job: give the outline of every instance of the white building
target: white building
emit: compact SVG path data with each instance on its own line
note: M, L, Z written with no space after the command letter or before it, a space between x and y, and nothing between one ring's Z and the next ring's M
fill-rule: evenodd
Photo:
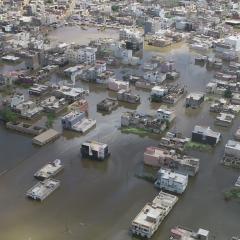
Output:
M187 186L188 182L188 175L184 175L179 173L173 172L169 169L160 169L158 172L158 176L156 182L155 181L155 186L161 189L169 191L178 193L180 194L184 192Z
M166 74L162 74L158 71L151 71L144 73L144 77L143 75L144 80L151 82L156 82L161 83L165 81L166 79Z
M151 203L147 203L141 211L132 222L131 226L131 230L133 234L143 237L151 238L152 236L158 228L161 223L171 210L177 201L178 199L176 196L162 192L160 192Z
M155 96L153 95L160 97L162 97L167 94L168 90L169 89L158 86L156 86L152 88L151 92L151 96Z
M143 40L140 32L138 31L137 30L124 28L125 29L120 29L119 33L119 37L120 41L124 40L131 41L141 41Z
M240 51L240 37L239 35L237 36L230 36L225 39L225 43L231 45L235 51Z
M24 95L22 94L16 94L16 96L15 94L11 100L11 105L10 103L11 108L16 108L17 104L18 106L19 104L24 102L25 100Z
M226 143L225 148L223 162L225 165L230 166L240 167L240 142L233 140L228 140L227 145Z
M66 56L69 62L72 63L83 63L89 65L94 64L96 60L96 49L89 47L84 47L86 48L73 49L75 48L70 48L66 50Z
M176 116L174 111L172 110L168 110L159 108L157 111L157 118L160 120L162 120L170 122L174 120Z

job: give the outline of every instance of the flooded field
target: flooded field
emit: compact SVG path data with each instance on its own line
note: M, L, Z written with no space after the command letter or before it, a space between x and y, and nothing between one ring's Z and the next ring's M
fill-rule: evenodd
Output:
M100 38L109 38L117 39L118 37L118 30L108 29L101 31L96 28L86 28L85 30L79 26L73 26L71 27L62 27L50 33L48 37L52 42L61 42L72 43L87 44L92 40L94 40Z
M80 86L90 89L90 94L87 98L90 109L90 117L97 120L96 128L84 136L66 131L59 140L42 148L32 146L30 137L19 135L0 127L0 147L1 151L0 160L0 238L4 240L80 240L128 240L133 239L129 233L130 223L146 202L151 201L158 192L152 184L135 177L136 172L143 168L143 152L146 147L158 144L158 138L142 137L130 134L124 134L119 130L121 113L128 110L132 110L129 105L125 104L114 111L109 115L102 115L96 111L96 104L107 96L114 96L115 94L95 85L79 82ZM239 123L239 116L234 122L231 128L216 128L213 124L215 114L209 114L209 103L205 102L200 110L185 110L183 98L175 107L177 117L173 128L181 131L185 136L189 136L195 124L209 125L213 130L220 130L223 134L223 138L220 144L211 152L190 152L189 154L201 158L200 170L197 176L191 179L187 189L172 211L162 224L152 239L157 240L164 240L168 239L170 228L176 225L180 225L195 229L200 227L209 229L216 239L225 240L240 233L240 203L233 201L226 202L223 197L223 191L232 186L239 174L239 170L223 167L220 163L226 141L231 138ZM159 54L176 61L176 68L181 73L180 82L187 86L188 91L204 91L206 83L212 78L213 73L195 65L193 56L185 45L180 48L173 48L166 52L154 52L148 51L144 53L144 59L148 59L153 55ZM57 158L61 159L65 168L56 178L62 181L60 188L45 201L40 203L26 199L25 192L37 182L33 177L34 173L45 164ZM86 140L94 139L105 142L109 145L111 156L108 160L101 162L82 160L80 154L80 144ZM149 93L141 90L133 90L141 95L141 103L136 109L141 112L149 112L157 109L162 105L149 103ZM72 31L72 37L65 33L70 42L75 40L75 31ZM54 123L54 128L61 130L59 118ZM54 38L58 38L58 31L65 31L60 29L53 33ZM120 72L121 68L115 71Z

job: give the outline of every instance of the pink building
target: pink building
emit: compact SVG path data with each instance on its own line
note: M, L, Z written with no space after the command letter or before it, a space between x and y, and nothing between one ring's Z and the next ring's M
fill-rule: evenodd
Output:
M129 82L121 81L113 79L111 79L108 84L108 88L113 91L118 91L123 89L125 90L129 90Z
M188 156L176 154L176 150L168 150L160 148L154 147L149 147L145 150L144 155L144 163L151 166L156 167L164 167L179 171L180 172L188 175L193 176L198 172L199 168L199 163L200 163L199 159Z

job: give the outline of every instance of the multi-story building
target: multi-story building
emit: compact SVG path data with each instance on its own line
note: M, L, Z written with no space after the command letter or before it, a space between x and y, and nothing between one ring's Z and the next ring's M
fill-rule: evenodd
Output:
M89 65L91 65L95 63L96 59L96 50L95 48L87 47L81 47L77 49L71 48L67 49L66 52L66 57L70 63L83 63Z
M232 140L228 140L228 141L225 146L225 148L223 160L224 165L236 167L240 167L240 142Z
M186 98L186 107L196 108L200 106L202 102L203 103L204 101L204 94L202 93L190 93Z
M221 139L221 134L220 132L216 132L210 129L210 127L200 126L196 125L194 128L194 130L192 132L192 141L201 143L206 144L212 145L212 146L217 144Z
M176 116L174 111L172 110L168 110L159 108L157 111L157 118L163 121L172 122L175 118Z
M180 194L184 192L187 186L188 182L188 175L181 174L170 170L171 169L160 169L158 172L157 179L154 185L158 188L163 189L161 190L166 190L171 192L180 193Z
M86 141L88 142L84 142L81 146L81 153L83 158L88 158L96 160L103 160L107 158L110 154L107 144L94 141Z
M142 237L151 238L158 228L164 219L169 213L178 200L179 199L175 196L164 192L160 192L154 199L151 203L147 203L141 211L135 218L132 222L131 225L131 232L135 235L141 236Z
M175 150L169 150L158 147L149 147L145 150L144 155L144 163L151 166L156 167L164 167L169 168L180 173L186 174L190 176L194 176L198 171L199 170L200 160L196 158L189 156L177 154Z
M24 95L22 94L16 94L12 97L11 102L10 104L11 108L16 108L17 105L24 102L25 100Z

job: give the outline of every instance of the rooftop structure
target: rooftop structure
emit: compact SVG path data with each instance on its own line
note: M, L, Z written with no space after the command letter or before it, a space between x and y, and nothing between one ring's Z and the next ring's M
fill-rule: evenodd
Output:
M116 109L117 109L118 105L118 101L115 99L111 98L107 98L103 100L97 104L97 111L110 113L111 112Z
M151 238L153 235L157 230L159 226L172 209L173 207L176 203L178 199L176 196L164 192L160 192L154 199L151 203L147 203L141 211L135 218L132 222L131 225L131 230L133 234L138 235L142 237Z
M221 133L219 132L214 132L214 131L209 128L211 127L200 126L196 125L194 128L194 130L192 132L192 141L193 141L206 144L212 145L216 145L221 139Z
M34 174L34 177L40 180L42 180L53 177L58 174L62 169L63 171L63 165L61 164L61 160L57 159L52 162L47 164Z
M41 106L42 106L44 111L47 112L58 113L62 111L67 105L67 104L64 98L58 99L54 96L52 96L47 98L41 102Z
M197 93L190 93L186 98L186 107L196 108L199 107L204 100L204 95L203 93L199 93L195 92Z
M60 186L60 181L52 179L46 179L45 181L39 182L33 187L29 190L28 189L27 194L26 192L27 197L31 198L34 200L38 200L42 201L45 199Z
M63 128L79 132L84 133L96 125L96 120L88 119L86 117L85 112L79 112L73 111L69 113L62 117L61 121Z
M107 144L94 141L86 141L88 142L84 142L81 146L81 153L83 158L88 158L96 160L103 160L107 158L110 154L108 149L108 145Z
M87 100L83 99L79 99L81 100L78 100L74 102L70 105L69 104L69 108L71 111L84 112L87 116L88 112L88 104Z
M136 104L136 103L140 103L140 96L136 94L133 94L129 91L122 89L123 90L119 90L117 94L117 98L119 102L120 101Z
M60 135L60 133L59 133L53 129L49 129L39 135L33 138L33 143L37 145L42 146L52 141L55 141Z
M165 169L161 168L158 172L157 180L156 181L154 185L159 188L163 190L166 190L171 192L178 193L180 194L184 192L187 186L188 182L188 175L181 174L170 170L171 169Z
M240 175L237 180L238 181L236 181L234 186L236 187L240 187Z
M56 96L59 98L65 98L65 100L71 103L77 100L84 98L85 95L88 95L89 92L88 91L83 89L84 88L73 88L65 86L63 86L61 87L55 91Z
M235 117L233 114L221 113L216 117L215 124L221 126L226 127L231 125Z
M186 228L181 227L177 226L179 227L172 228L171 231L171 238L169 239L176 240L199 240L197 239L204 240L208 240L209 238L209 231L201 228L196 232L193 231Z
M45 85L38 84L34 84L33 86L29 88L28 93L29 91L29 95L33 95L38 96L43 95L49 92L49 87Z
M11 122L7 122L6 127L9 129L17 131L23 133L33 135L35 136L40 134L46 130L44 127L35 126L33 125L21 122L15 123Z
M184 174L191 176L193 176L198 172L200 163L200 160L196 158L184 155L176 154L176 150L167 150L162 148L154 147L147 147L144 153L144 163L151 166L156 167L166 167L178 172Z
M224 165L236 167L240 167L240 142L232 140L228 140L228 141L225 146L225 148L223 160Z
M146 131L158 134L163 132L166 128L166 121L161 120L159 119L154 115L142 114L135 112L126 112L121 115L121 126L124 127L130 127L142 129L146 130Z
M185 144L189 142L190 140L190 138L185 138L183 137L179 134L173 132L167 132L166 136L161 138L159 145L159 146L170 150L173 149L177 151L178 152L183 152Z
M171 110L159 108L157 111L157 118L163 121L166 121L170 123L171 122L176 118L175 111L173 110Z

